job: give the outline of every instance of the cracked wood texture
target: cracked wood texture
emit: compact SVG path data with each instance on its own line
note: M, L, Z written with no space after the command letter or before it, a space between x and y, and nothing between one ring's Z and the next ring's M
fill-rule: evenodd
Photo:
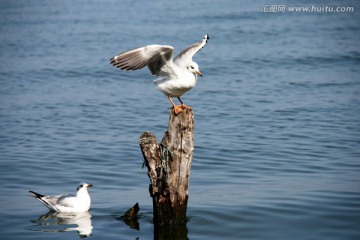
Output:
M145 163L148 169L148 175L151 181L149 188L150 194L153 200L153 209L154 223L161 225L165 224L182 223L186 223L186 214L188 198L188 193L190 170L193 158L194 144L194 116L192 110L186 108L177 116L171 108L168 128L160 144L157 141L154 135L150 132L144 132L139 139L140 147L144 157Z

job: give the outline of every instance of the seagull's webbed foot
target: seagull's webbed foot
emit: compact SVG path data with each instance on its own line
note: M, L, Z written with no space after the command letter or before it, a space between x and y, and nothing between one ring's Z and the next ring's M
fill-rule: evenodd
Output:
M182 112L183 110L182 111L182 106L173 105L174 111L176 115Z
M192 110L192 108L188 106L183 103L181 104L181 108L186 108L190 110Z
M168 96L168 98L172 104L174 109L174 112L176 115L182 112L184 108L191 110L191 107L188 106L184 104L180 98L179 96L178 98L181 104L180 106L179 104L179 106L175 104L172 100L170 96Z
M168 98L172 104L173 106L175 115L176 115L182 112L182 107L181 106L177 106L172 100L170 96L168 96Z
M191 107L188 106L184 104L180 98L179 96L178 99L179 100L181 104L181 108L184 108L182 109L186 108L190 110L191 110Z

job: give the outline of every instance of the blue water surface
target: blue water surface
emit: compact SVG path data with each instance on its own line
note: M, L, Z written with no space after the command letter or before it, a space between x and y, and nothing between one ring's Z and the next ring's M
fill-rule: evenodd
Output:
M109 64L109 59L120 52L149 44L173 45L176 52L210 34L209 44L194 57L204 75L195 88L183 96L182 100L193 109L195 116L195 148L189 193L187 239L360 239L360 47L360 4L356 1L281 1L276 2L224 0L196 1L69 1L18 1L2 0L0 5L0 234L2 239L79 239L83 233L93 239L153 239L152 200L148 191L149 181L138 144L139 136L150 129L160 140L167 127L170 104L166 97L153 87L148 69L131 72L120 71ZM42 216L48 212L42 204L29 196L28 189L46 194L73 193L79 181L91 182L92 208L89 215L71 216ZM270 5L301 6L354 6L354 12L266 12ZM130 228L118 217L136 202L140 204L139 229Z

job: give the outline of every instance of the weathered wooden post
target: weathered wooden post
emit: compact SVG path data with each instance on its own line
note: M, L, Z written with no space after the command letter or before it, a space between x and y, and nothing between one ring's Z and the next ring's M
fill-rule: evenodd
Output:
M150 194L153 200L153 216L155 225L164 225L186 223L186 216L188 197L188 193L190 170L193 158L194 144L194 116L192 110L184 108L182 112L175 116L174 110L170 110L170 115L168 128L160 144L158 144L154 135L150 132L144 132L141 136L139 141L148 171L147 172L151 182L149 188Z

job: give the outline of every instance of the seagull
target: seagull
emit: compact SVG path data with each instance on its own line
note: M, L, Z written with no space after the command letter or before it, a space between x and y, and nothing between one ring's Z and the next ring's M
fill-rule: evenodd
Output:
M209 35L205 35L203 39L200 41L191 45L183 50L173 59L173 47L168 45L149 45L131 50L123 52L110 59L110 64L122 70L136 70L144 68L146 66L148 67L152 75L158 76L158 78L152 81L156 86L156 88L167 96L173 106L175 114L179 114L183 108L191 109L190 107L184 104L180 98L182 95L194 87L197 81L197 76L202 76L197 63L192 61L192 57L206 45L209 39ZM179 107L173 102L172 97L177 97L181 104Z
M29 191L32 195L46 206L50 211L61 212L86 212L90 209L91 201L90 196L88 192L88 188L92 187L93 185L83 182L77 186L77 192L76 196L71 195L69 194L65 194L53 196L47 196L31 191Z

